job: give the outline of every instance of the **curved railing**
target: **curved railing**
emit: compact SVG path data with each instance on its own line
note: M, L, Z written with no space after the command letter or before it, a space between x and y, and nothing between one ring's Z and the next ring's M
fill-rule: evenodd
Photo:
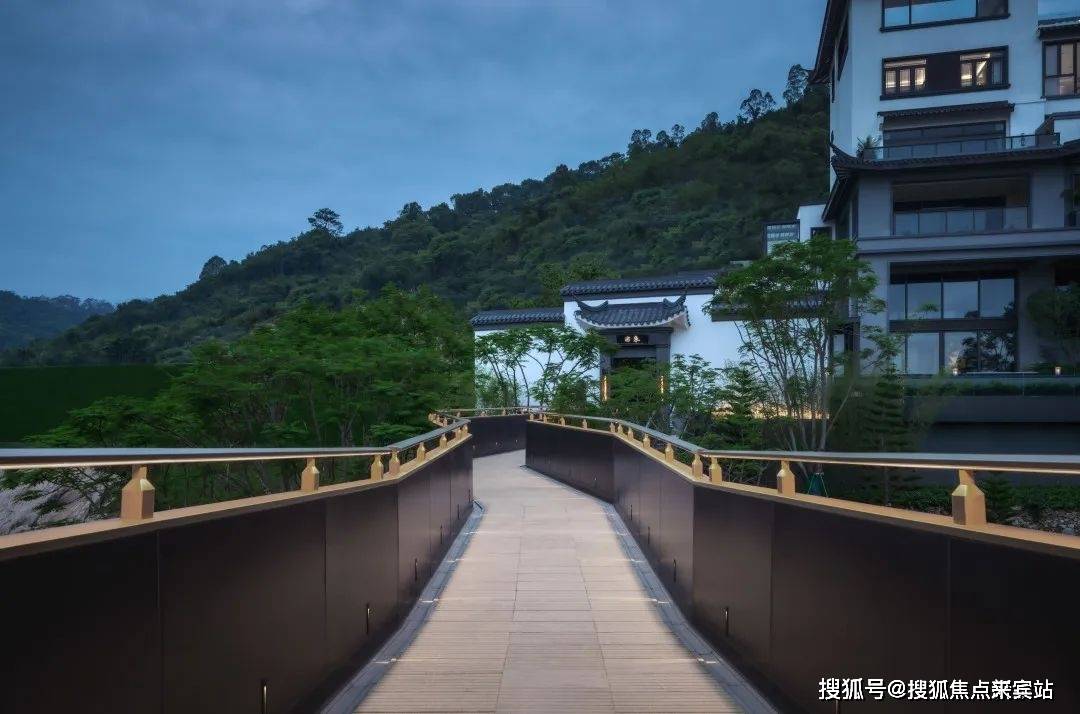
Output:
M679 438L625 420L593 416L564 414L543 411L529 414L529 419L579 429L595 429L594 424L603 424L607 431L663 460L673 469L694 480L718 483L724 480L722 461L754 461L775 462L780 465L776 475L776 491L783 495L795 495L795 476L790 464L890 467L924 470L949 470L957 472L957 485L952 494L952 516L955 524L969 526L980 526L986 523L985 498L975 481L975 472L1019 472L1061 475L1080 475L1080 454L1021 454L924 453L717 450L704 448Z
M451 441L467 437L469 419L458 416L433 413L428 418L438 427L425 433L381 447L279 448L193 448L159 449L154 448L0 449L0 470L82 468L126 466L131 468L131 480L122 488L119 518L121 522L137 522L152 519L155 513L154 487L150 479L150 468L180 464L210 464L261 461L299 461L305 463L299 478L299 492L315 493L320 487L320 471L316 464L318 460L369 458L368 479L362 479L360 483L369 483L400 476L415 468L440 449L445 449ZM238 498L214 502L218 506L245 499Z

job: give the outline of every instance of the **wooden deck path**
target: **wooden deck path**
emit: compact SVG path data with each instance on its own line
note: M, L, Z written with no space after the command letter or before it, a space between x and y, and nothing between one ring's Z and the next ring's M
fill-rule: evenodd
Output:
M474 463L475 496L485 507L484 516L430 616L413 641L362 702L357 712L502 712L537 711L582 712L730 712L743 710L669 630L624 552L601 503L574 490L521 468L522 452L477 459Z

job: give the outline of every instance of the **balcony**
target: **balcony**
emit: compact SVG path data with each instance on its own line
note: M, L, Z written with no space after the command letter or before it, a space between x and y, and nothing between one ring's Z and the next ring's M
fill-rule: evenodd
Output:
M1060 135L1055 133L977 138L967 138L888 146L868 147L862 150L860 157L865 161L884 161L926 159L960 156L973 156L998 153L1031 151L1029 150L1056 148L1060 146Z
M1038 703L1047 711L1075 711L1080 695L1073 664L1080 619L1070 616L1080 580L1080 538L988 524L975 473L1080 474L1080 457L1068 455L857 453L711 450L624 420L515 409L432 414L436 430L386 447L304 450L0 450L0 468L131 467L117 518L0 537L0 572L9 618L3 637L11 654L0 675L10 711L225 712L473 710L574 710L598 700L606 711L836 711L836 703L820 696L819 678L836 673L943 681L1011 676L1049 682L1053 697ZM799 493L795 480L822 465L948 470L957 475L950 515L928 514ZM267 461L305 464L297 491L154 512L152 474L179 464ZM357 459L365 478L325 485L315 465ZM761 485L730 482L729 465L743 461L765 463L768 476Z
M912 211L901 211L894 213L894 235L903 236L987 233L1027 229L1029 225L1028 206L1014 206L1009 207L924 209Z

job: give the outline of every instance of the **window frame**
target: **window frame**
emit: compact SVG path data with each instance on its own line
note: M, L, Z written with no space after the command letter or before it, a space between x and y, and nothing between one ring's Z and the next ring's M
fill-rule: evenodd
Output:
M1009 46L994 46L935 52L908 56L886 57L881 60L880 100L884 101L914 97L937 96L964 93L1004 90L1010 88L1009 73ZM962 67L964 63L961 58L978 54L999 54L1001 66L1001 82L994 84L963 86L962 81ZM917 91L887 91L886 81L888 64L911 63L922 62L924 67L924 89ZM937 88L940 76L947 76L954 71L955 86ZM944 58L951 58L946 69L938 59ZM896 82L899 90L899 75ZM914 73L911 80L914 87ZM1045 64L1045 50L1043 57Z
M1080 39L1073 38L1061 40L1042 42L1042 98L1052 100L1080 96L1080 55ZM1073 72L1066 74L1060 73L1060 48L1058 52L1059 74L1049 75L1047 71L1047 48L1052 47L1059 48L1063 45L1073 45ZM1073 93L1053 94L1046 94L1046 80L1072 76L1074 87Z
M1001 88L1008 84L1007 61L1007 53L1001 50L989 50L966 53L959 56L960 82L962 89L968 90ZM976 72L977 61L982 58L975 58L976 55L990 55L986 58L987 64L986 83L979 84ZM964 84L964 65L971 65L971 83L967 85ZM992 80L995 64L1000 65L1000 81L995 84Z
M979 360L974 370L959 371L954 374L960 374L1015 373L1019 371L1020 363L1019 336L1017 327L1001 329L990 327L954 327L927 329L896 330L892 333L902 337L901 348L898 355L902 374L909 377L931 377L945 372L949 367L948 356L945 342L947 334L971 332L975 335ZM1012 332L1014 343L1014 350L1011 356L1012 369L1004 372L997 370L981 370L982 345L987 336ZM909 337L913 335L935 335L937 339L937 352L938 372L931 374L922 372L914 373L908 371Z
M886 58L882 60L881 90L882 96L890 99L924 95L925 90L915 89L916 83L915 78L917 69L922 69L923 79L922 86L926 86L927 74L927 57L898 58ZM913 89L901 90L900 71L910 71L909 85ZM889 72L896 72L895 90L889 93L887 81ZM889 64L897 65L890 69Z
M904 318L889 318L891 331L894 326L900 331L909 332L943 330L948 331L956 331L969 326L973 329L1000 329L1010 326L1016 327L1019 296L1019 279L1017 273L1007 270L982 270L969 273L957 272L902 273L898 276L890 278L889 286L900 285L904 286ZM973 282L977 283L976 305L979 309L979 317L943 318L945 309L944 300L946 282ZM1013 292L1013 315L982 316L983 280L1011 279ZM907 316L907 303L908 295L907 286L912 283L938 285L939 304L936 317L912 318ZM926 329L918 329L922 325L926 325ZM888 316L889 305L885 311Z
M1010 9L1008 0L1004 0L1004 10L1002 14L996 15L979 16L978 12L980 0L975 0L976 10L976 15L971 17L916 23L911 23L911 0L907 0L908 17L909 23L901 25L886 25L885 18L885 0L880 1L880 32L888 32L948 25L990 21L1006 19L1010 17Z

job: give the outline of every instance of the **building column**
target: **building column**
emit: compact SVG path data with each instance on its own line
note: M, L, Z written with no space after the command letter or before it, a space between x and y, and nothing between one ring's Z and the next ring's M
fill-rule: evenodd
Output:
M860 327L860 331L866 327L877 327L885 332L889 332L889 323L888 316L889 308L887 302L890 273L890 261L882 256L866 259L878 280L873 295L885 304L885 309L881 312L876 314L863 316ZM860 338L856 342L856 349L869 348L873 346Z

